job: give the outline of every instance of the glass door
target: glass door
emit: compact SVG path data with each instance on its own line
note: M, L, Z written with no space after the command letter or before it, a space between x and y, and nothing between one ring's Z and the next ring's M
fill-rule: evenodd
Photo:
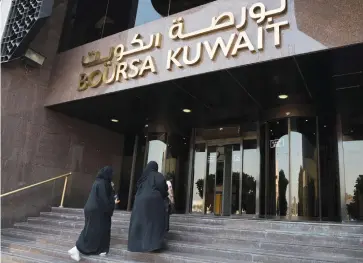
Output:
M207 151L207 166L206 175L204 181L204 185L203 189L205 189L203 198L204 200L204 213L207 214L214 214L215 212L215 204L219 205L217 201L215 199L216 189L216 180L218 156L217 146L208 146ZM219 168L219 172L220 174L220 170ZM218 213L218 209L217 207L217 211ZM219 195L219 190L218 193Z
M266 146L268 147L267 153L268 153L267 159L268 167L265 180L266 180L266 199L265 206L266 216L276 218L285 217L288 215L289 201L290 201L288 183L289 185L289 149L288 126L288 119L284 119L272 122L269 122L268 125Z
M239 207L240 180L241 176L241 157L240 144L228 144L230 145L214 146L207 146L207 160L206 179L204 183L206 191L204 197L204 213L209 214L228 216L232 214L238 213Z
M259 183L259 165L260 161L256 128L257 126L250 127L245 125L243 132L237 127L225 127L210 129L195 129L194 148L190 149L192 154L193 161L191 169L190 180L191 197L189 206L192 213L197 213L222 216L243 215L255 216L257 212L258 196L259 192L257 186Z
M262 211L261 215L267 218L271 218L295 220L319 218L320 212L319 205L320 197L320 192L318 170L317 132L316 121L316 117L291 117L267 122L263 125L261 134L264 135L262 156L265 161L261 170L264 181L262 185L264 191L261 196L261 203L264 207Z
M290 167L291 165L290 176L291 208L291 220L313 220L319 218L319 210L320 203L319 192L318 160L316 128L316 118L299 117L290 118Z

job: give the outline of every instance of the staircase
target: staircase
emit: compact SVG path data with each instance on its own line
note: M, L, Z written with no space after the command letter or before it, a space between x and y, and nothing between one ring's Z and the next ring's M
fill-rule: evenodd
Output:
M128 263L147 262L164 263L168 262L179 263L233 263L259 262L264 263L285 263L289 262L300 263L340 262L363 263L363 225L349 225L317 223L286 222L193 216L189 215L173 215L171 221L171 228L167 240L167 251L160 253L132 253L127 251L127 236L130 213L124 212L116 212L113 218L111 246L110 254L106 257L94 256L84 257L82 262L124 262ZM27 222L15 224L14 228L1 230L1 262L51 263L72 262L66 251L73 247L83 226L83 209L53 208L52 212L42 213L39 218L29 218Z

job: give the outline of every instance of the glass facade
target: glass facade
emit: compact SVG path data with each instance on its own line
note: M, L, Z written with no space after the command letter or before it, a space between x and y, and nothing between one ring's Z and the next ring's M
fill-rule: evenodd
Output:
M123 1L113 0L70 0L67 5L67 11L65 16L59 49L59 53L106 37L159 19L180 12L211 2L211 0L201 0L188 2L177 0L127 0Z
M228 129L235 131L225 136L221 134L227 128L206 129L196 129L196 139L193 152L192 191L192 203L190 212L214 215L221 215L260 216L266 218L293 220L317 220L332 221L336 220L337 214L336 210L337 202L328 203L326 198L337 198L337 192L331 190L337 187L334 175L326 172L335 170L335 163L325 161L338 153L333 151L334 147L326 145L334 138L328 135L336 133L334 129L327 131L327 120L319 124L318 117L303 116L299 117L294 116L268 121L261 124L259 133L254 132L252 136L245 133L238 127ZM343 144L344 152L344 168L350 177L346 176L346 187L351 193L346 194L347 209L351 213L350 218L357 221L360 215L358 186L360 182L362 171L359 161L363 155L362 140L357 139L352 140L345 136ZM319 140L319 135L324 137L324 133L326 138ZM321 187L321 179L326 184ZM325 155L328 150L329 155Z
M326 119L319 121L319 117L296 116L262 122L258 126L260 131L243 131L240 126L231 126L203 129L193 129L193 139L171 132L154 132L146 131L146 136L126 136L121 185L130 185L131 181L136 182L146 163L153 160L158 162L160 171L173 183L177 212L221 216L247 216L286 220L305 220L335 221L337 217L351 221L363 221L363 167L362 163L363 151L363 134L360 126L352 126L352 120L348 118L341 118L341 127L329 130L327 126L333 124ZM336 169L336 163L326 161L339 153L331 150L339 147L329 144L335 139L337 146L339 135L333 135L342 131L340 167L340 177L344 179L340 185L336 183L334 174L327 173ZM344 195L341 216L337 211L338 201L328 202L327 198L337 198L339 192ZM126 195L132 190L120 188L120 195ZM120 202L120 209L126 209L128 202ZM134 195L136 190L133 185L132 191Z
M165 173L166 163L166 157L167 143L166 145L167 138L167 134L165 133L150 133L148 137L148 148L147 163L151 161L153 161L157 162L159 169L160 172Z
M340 133L338 140L340 147L339 163L341 167L340 171L341 191L342 200L341 209L342 207L343 220L363 223L363 113L361 96L362 98L362 87L359 88L342 90L338 90L337 94L339 109L338 118L340 123L338 132ZM343 216L345 212L347 216Z
M204 185L204 179L206 172L206 168L207 168L206 164L207 158L206 146L204 143L200 143L195 145L194 156L193 178L192 189L192 212L195 213L203 213L204 201L203 203L204 195L203 189Z
M242 160L243 164L242 183L242 190L240 198L241 208L242 213L247 213L245 214L253 215L257 212L256 209L257 183L259 175L259 153L257 147L257 139L243 139L243 151Z
M308 118L294 118L290 120L291 126L290 138L291 144L291 172L290 176L291 202L291 217L313 218L319 217L319 181L317 161L317 135L316 118Z
M347 209L348 217L348 221L363 221L363 163L362 159L363 155L363 134L361 134L359 138L355 138L351 136L345 136L343 144L344 164L345 178L345 204ZM354 130L351 132L354 133Z
M261 141L265 145L267 156L262 154L261 159L265 161L266 171L264 180L265 182L265 211L264 215L267 217L287 217L291 202L289 188L290 182L289 178L290 164L289 159L290 149L289 144L288 119L283 119L281 120L269 122L263 125L262 129L265 129L265 140Z

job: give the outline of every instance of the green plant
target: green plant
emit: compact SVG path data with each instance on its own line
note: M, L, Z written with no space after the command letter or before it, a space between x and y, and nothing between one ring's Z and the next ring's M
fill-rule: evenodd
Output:
M215 176L214 174L209 174L207 177L207 188L209 193L213 193L214 192ZM196 184L198 191L198 195L201 197L199 198L203 198L203 191L204 183L204 179L199 179L200 180L197 180Z
M361 208L360 202L363 202L363 175L359 175L357 179L356 180L355 188L353 197L353 201L349 204L347 204L347 209L348 213L352 219L358 220L359 219L363 219L363 211L360 211L360 206Z

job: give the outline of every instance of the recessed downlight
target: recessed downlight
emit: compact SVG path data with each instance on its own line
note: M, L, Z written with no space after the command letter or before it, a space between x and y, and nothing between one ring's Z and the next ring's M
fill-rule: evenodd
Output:
M281 99L287 99L288 97L288 95L286 94L282 94L278 95L278 98Z
M191 109L186 108L182 110L184 111L182 112L187 113L191 113Z
M120 121L116 119L111 119L111 123L112 122L116 123Z

